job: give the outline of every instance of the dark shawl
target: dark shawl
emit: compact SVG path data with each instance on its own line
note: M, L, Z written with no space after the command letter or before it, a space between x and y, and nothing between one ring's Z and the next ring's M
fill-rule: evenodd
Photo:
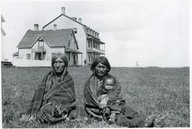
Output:
M121 91L121 87L119 83L115 77L115 84L113 89L108 93L104 90L103 85L99 87L98 88L97 78L93 75L91 75L91 76L86 83L84 87L84 93L85 111L86 111L88 115L93 117L98 118L103 117L101 118L108 122L107 116L109 116L111 112L112 111L116 111L120 113L119 115L118 113L116 124L121 126L136 127L140 127L144 119L143 118L141 115L130 107L126 105L125 101L122 97ZM107 93L108 98L107 107L103 109L100 109L99 104L98 96L99 96Z
M65 71L62 78L60 82L56 84L45 94L46 84L46 83L50 77L50 76L54 76L54 72L52 71L45 76L34 95L28 110L27 109L27 114L34 115L36 115L44 104L49 103L53 103L58 106L64 111L67 113L68 113L76 107L76 102L75 93L74 82L71 76L68 72L69 71Z
M98 83L96 76L94 74L90 76L90 77L85 84L84 89L84 96L85 110L87 113L87 114L92 116L92 113L95 114L103 115L101 113L101 110L99 104L98 96L100 96L103 89L102 90L102 86L100 86L99 88ZM117 80L116 81L115 85L114 87L108 95L108 100L115 100L120 98L121 97L120 92L121 94L121 87Z

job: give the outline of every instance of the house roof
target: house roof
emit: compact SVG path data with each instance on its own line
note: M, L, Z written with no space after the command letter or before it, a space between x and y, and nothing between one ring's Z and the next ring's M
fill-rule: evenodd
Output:
M65 52L72 52L78 54L82 54L82 52L80 52L77 50L69 48L67 48L66 47Z
M19 54L19 52L15 52L13 55L14 56L18 56Z
M69 19L70 19L75 22L81 25L83 25L81 26L85 29L86 28L87 29L88 28L92 29L90 27L86 26L86 25L81 23L81 22L78 21L73 19L73 18L68 16L64 14L61 14L54 19L48 23L44 26L43 26L42 30L43 30L49 25L55 21L59 18L63 16L68 18ZM89 34L84 30L87 35ZM98 37L98 39L99 39L99 38Z
M45 25L43 26L42 30L43 30L49 25L55 21L59 18L63 16L68 18L69 19L70 19L75 22L81 25L82 25L82 26L84 29L85 34L88 36L91 35L86 31L89 27L90 30L91 28L80 22L76 20L71 17L68 16L64 14L61 14L54 19ZM101 41L99 37L93 37L96 39L101 43L99 44L105 44L105 43Z
M96 38L89 34L87 34L87 39L93 39L97 41L98 41L98 43L102 44L106 44L100 40L101 39Z
M71 29L60 29L58 30L50 30L38 31L28 30L21 41L20 42L17 47L20 48L31 48L40 37L46 42L48 46L53 47L63 47L68 45L68 41L71 35L72 32L73 34L73 30Z

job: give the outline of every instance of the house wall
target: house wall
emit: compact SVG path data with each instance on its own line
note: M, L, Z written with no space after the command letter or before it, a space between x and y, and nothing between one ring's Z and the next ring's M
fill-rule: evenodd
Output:
M31 56L32 53L30 48L25 48L27 49L18 49L19 55L19 59L27 59L27 54L30 54Z
M65 52L64 47L60 48L62 47L58 48L50 48L45 42L44 44L44 48L46 52L45 57L45 59L43 60L50 61L51 61L52 55L52 53L64 53ZM35 43L32 48L34 50L38 50L38 43ZM35 58L35 52L32 52L33 58L34 60Z
M34 60L20 59L14 59L12 63L14 65L12 66L23 67L51 67L51 61Z
M44 49L46 50L45 59L43 60L51 60L50 49L50 48L45 42L44 45ZM35 51L39 50L38 49L38 42L37 42L33 45L31 55L32 53L32 58L30 59L35 60Z
M52 23L50 24L45 28L43 29L47 30L51 30L50 29L54 30L54 24L57 24L57 29L66 29L77 28L77 33L75 34L77 42L79 47L79 51L82 52L82 60L81 58L81 54L78 54L78 65L83 65L83 62L86 58L86 35L84 31L83 26L76 22L64 16L62 16L56 20Z
M51 48L50 50L50 54L52 58L52 53L65 53L64 47L62 48Z
M19 59L15 59L14 57L12 64L13 62L13 66L22 67L51 67L51 61L52 53L63 53L65 52L64 48L50 48L48 47L50 46L46 45L45 44L46 54L45 60L34 60L34 58L27 59L27 54L29 54L34 55L32 51L32 49L19 49ZM33 47L34 50L37 46L36 43Z
M74 60L77 60L77 62L81 59L77 57L79 56L78 55L73 53L68 53L68 60L69 66L74 65L75 65ZM77 48L77 43L76 45L75 39L73 35L73 33L70 39L70 46L67 46L70 48L75 50L79 50Z

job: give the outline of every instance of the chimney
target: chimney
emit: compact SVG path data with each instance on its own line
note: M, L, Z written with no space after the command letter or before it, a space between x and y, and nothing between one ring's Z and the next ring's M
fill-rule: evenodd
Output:
M82 18L78 18L78 20L81 24L82 22Z
M65 15L65 7L61 7L61 13Z
M39 31L39 25L38 24L34 24L34 31Z
M57 29L57 24L54 24L54 31L58 30Z

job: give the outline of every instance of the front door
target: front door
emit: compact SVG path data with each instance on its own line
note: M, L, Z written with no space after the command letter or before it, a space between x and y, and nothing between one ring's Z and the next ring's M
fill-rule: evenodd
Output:
M44 60L45 58L45 53L36 52L35 55L35 60Z

